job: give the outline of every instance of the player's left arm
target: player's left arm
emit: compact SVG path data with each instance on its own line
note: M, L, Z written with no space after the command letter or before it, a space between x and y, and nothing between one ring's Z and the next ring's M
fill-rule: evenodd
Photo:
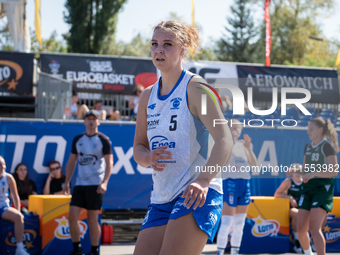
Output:
M188 86L189 111L195 116L193 117L200 119L214 140L214 144L212 148L211 155L206 164L207 169L212 166L213 167L219 166L222 168L230 154L232 150L233 144L232 136L228 125L224 124L215 124L215 120L225 120L221 108L219 100L212 90L203 84L207 84L205 80L197 76L192 78ZM199 206L201 207L205 202L207 193L209 188L209 184L216 175L217 171L215 172L201 172L196 180L194 181L184 190L183 195L185 198L184 204L188 203L187 208L191 207L195 200L197 200L193 208L195 209ZM206 95L207 107L207 113L205 114L201 112L202 106L201 101L202 95ZM188 202L190 198L190 202Z
M107 185L110 177L113 166L113 158L111 142L109 139L110 138L103 139L102 137L103 149L103 153L106 165L105 170L104 178L101 184L98 186L97 193L103 194L105 193L107 189Z
M109 179L110 178L113 165L113 155L111 154L106 154L108 155L104 155L104 157L106 164L105 173L104 178L101 184L98 186L97 193L104 194L106 192Z
M14 207L15 208L20 212L21 207L20 203L20 199L18 194L16 182L12 176L13 175L7 174L7 179L10 191L11 197Z

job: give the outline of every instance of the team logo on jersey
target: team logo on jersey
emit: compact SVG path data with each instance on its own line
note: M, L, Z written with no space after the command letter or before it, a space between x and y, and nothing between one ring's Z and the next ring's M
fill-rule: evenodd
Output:
M332 228L328 225L327 224L324 228L323 226L323 231L326 241L326 243L330 243L337 242L340 238L340 228Z
M56 228L54 232L55 237L62 240L69 239L71 238L69 229L69 225L68 221L64 215L61 219L55 219L56 222L58 222L58 226ZM85 235L87 230L87 225L86 223L82 221L78 221L78 223L80 231L80 237L83 238L84 238Z
M79 164L83 166L92 164L95 165L95 164L98 159L96 155L90 154L85 154L81 152L79 153L80 157L79 160Z
M172 104L172 108L169 109L171 110L178 110L180 105L180 103L182 100L182 98L176 97L178 98L174 98L170 101Z
M218 218L217 214L213 212L210 212L208 218L209 216L209 221L211 222L212 226L215 226L217 222Z
M167 137L158 135L159 136L155 136L150 139L151 146L152 150L156 149L161 146L168 146L168 148L175 148L176 143L174 142L170 142Z
M266 220L262 219L260 215L256 218L251 219L255 222L254 227L253 225L251 232L253 236L258 237L273 236L277 236L278 233L280 228L280 225L278 221L272 219L268 220Z
M149 109L154 110L156 106L156 103L152 104L148 106Z
M158 127L160 120L158 119L154 119L156 120L147 121L148 129L148 130L153 129L155 129L157 125Z
M148 118L158 117L162 114L160 113L156 113L158 114L148 114L147 117Z
M5 182L2 182L3 187L5 184Z

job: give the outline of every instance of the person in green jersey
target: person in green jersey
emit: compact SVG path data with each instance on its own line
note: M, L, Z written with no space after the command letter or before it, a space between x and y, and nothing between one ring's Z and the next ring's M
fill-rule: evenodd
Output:
M302 248L300 244L298 239L297 228L297 219L298 211L297 207L302 191L302 185L303 181L302 176L302 165L298 163L293 163L289 169L291 176L285 179L280 185L275 192L274 197L283 198L289 198L290 202L290 209L289 216L291 221L291 225L293 233L293 241L294 245L293 248L296 253L302 252Z
M331 211L333 206L334 178L338 172L338 164L336 154L339 150L337 134L331 121L320 118L313 118L308 125L308 133L309 137L312 142L308 143L305 147L303 165L304 172L303 179L302 193L298 205L298 217L297 224L299 241L306 255L313 254L310 245L308 230L310 231L314 242L316 253L319 255L325 255L325 240L322 231L322 225L327 213ZM327 136L331 141L326 140Z

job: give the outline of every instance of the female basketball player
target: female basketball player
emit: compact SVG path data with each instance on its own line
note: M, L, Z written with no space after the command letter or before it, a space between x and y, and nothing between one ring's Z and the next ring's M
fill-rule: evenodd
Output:
M244 167L257 166L257 159L251 147L251 139L246 133L243 137L243 140L236 140L240 137L242 130L242 126L241 122L235 119L233 119L228 122L234 143L231 156L228 160L227 165L235 167L235 172L231 171L222 173L223 180L223 209L221 223L217 238L217 255L224 254L225 248L228 242L228 234L233 222L234 226L231 241L231 255L239 254L239 250L242 238L246 215L250 201L250 171Z
M299 240L305 254L309 255L312 254L308 232L310 230L313 240L317 255L325 255L325 240L321 230L326 214L332 210L333 203L334 183L334 178L337 174L338 168L338 164L336 154L339 150L337 134L331 121L320 118L313 118L308 125L308 132L309 138L313 141L305 145L303 166L305 173L303 177L303 191L298 204L298 214L297 227ZM325 139L329 137L331 142Z
M138 109L134 145L134 157L137 163L144 167L150 166L153 170L153 189L149 208L136 243L134 254L159 255L157 254L196 255L200 254L208 240L212 241L215 234L217 225L222 211L222 187L220 178L214 178L217 172L197 170L223 166L231 151L232 145L231 135L227 125L214 125L214 119L224 119L220 106L206 92L210 89L202 78L182 69L182 60L187 49L195 49L198 44L199 37L195 28L176 21L168 21L159 23L154 29L153 36L151 42L151 51L153 63L161 71L161 77L157 83L145 89L142 95ZM209 132L214 141L210 156L208 154ZM206 99L207 113L202 112L201 98Z
M16 186L16 183L13 177L9 174L5 172L6 168L6 164L4 158L0 155L0 218L14 222L14 231L17 248L16 249L15 255L30 255L27 253L23 244L24 222L24 218L20 211L20 202L19 197ZM10 190L12 199L13 200L14 208L9 205L8 193L8 189Z

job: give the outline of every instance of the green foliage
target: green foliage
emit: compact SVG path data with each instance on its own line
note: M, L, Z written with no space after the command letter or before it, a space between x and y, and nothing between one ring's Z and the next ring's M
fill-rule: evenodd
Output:
M114 34L116 27L117 19L117 15L122 6L127 0L67 0L65 4L68 14L64 13L64 18L66 23L70 24L69 35L67 39L68 48L68 52L101 54L103 52L108 52L108 48L105 44L111 44L114 40Z
M67 51L66 44L65 40L59 40L57 39L58 35L56 31L53 31L49 39L42 39L42 45L41 49L35 33L36 32L31 32L31 51L36 53L41 52L55 52L66 53Z
M332 48L332 45L309 39L310 34L322 38L322 32L316 22L316 17L322 15L322 13L333 7L334 0L272 0L270 4L271 34L271 64L278 64L329 67L334 67L334 63L336 54ZM257 63L265 63L265 24L263 20L261 28L260 38L257 43L258 48L254 56ZM253 1L259 3L263 8L263 1Z
M244 62L253 62L254 60L252 57L256 49L256 44L252 42L257 35L257 31L254 25L248 0L235 0L235 4L231 8L232 13L232 17L227 18L229 26L225 27L227 34L217 42L216 54L219 60L225 61Z
M13 42L10 35L8 27L8 23L0 22L2 23L0 26L0 50L7 51L12 51L14 48Z

